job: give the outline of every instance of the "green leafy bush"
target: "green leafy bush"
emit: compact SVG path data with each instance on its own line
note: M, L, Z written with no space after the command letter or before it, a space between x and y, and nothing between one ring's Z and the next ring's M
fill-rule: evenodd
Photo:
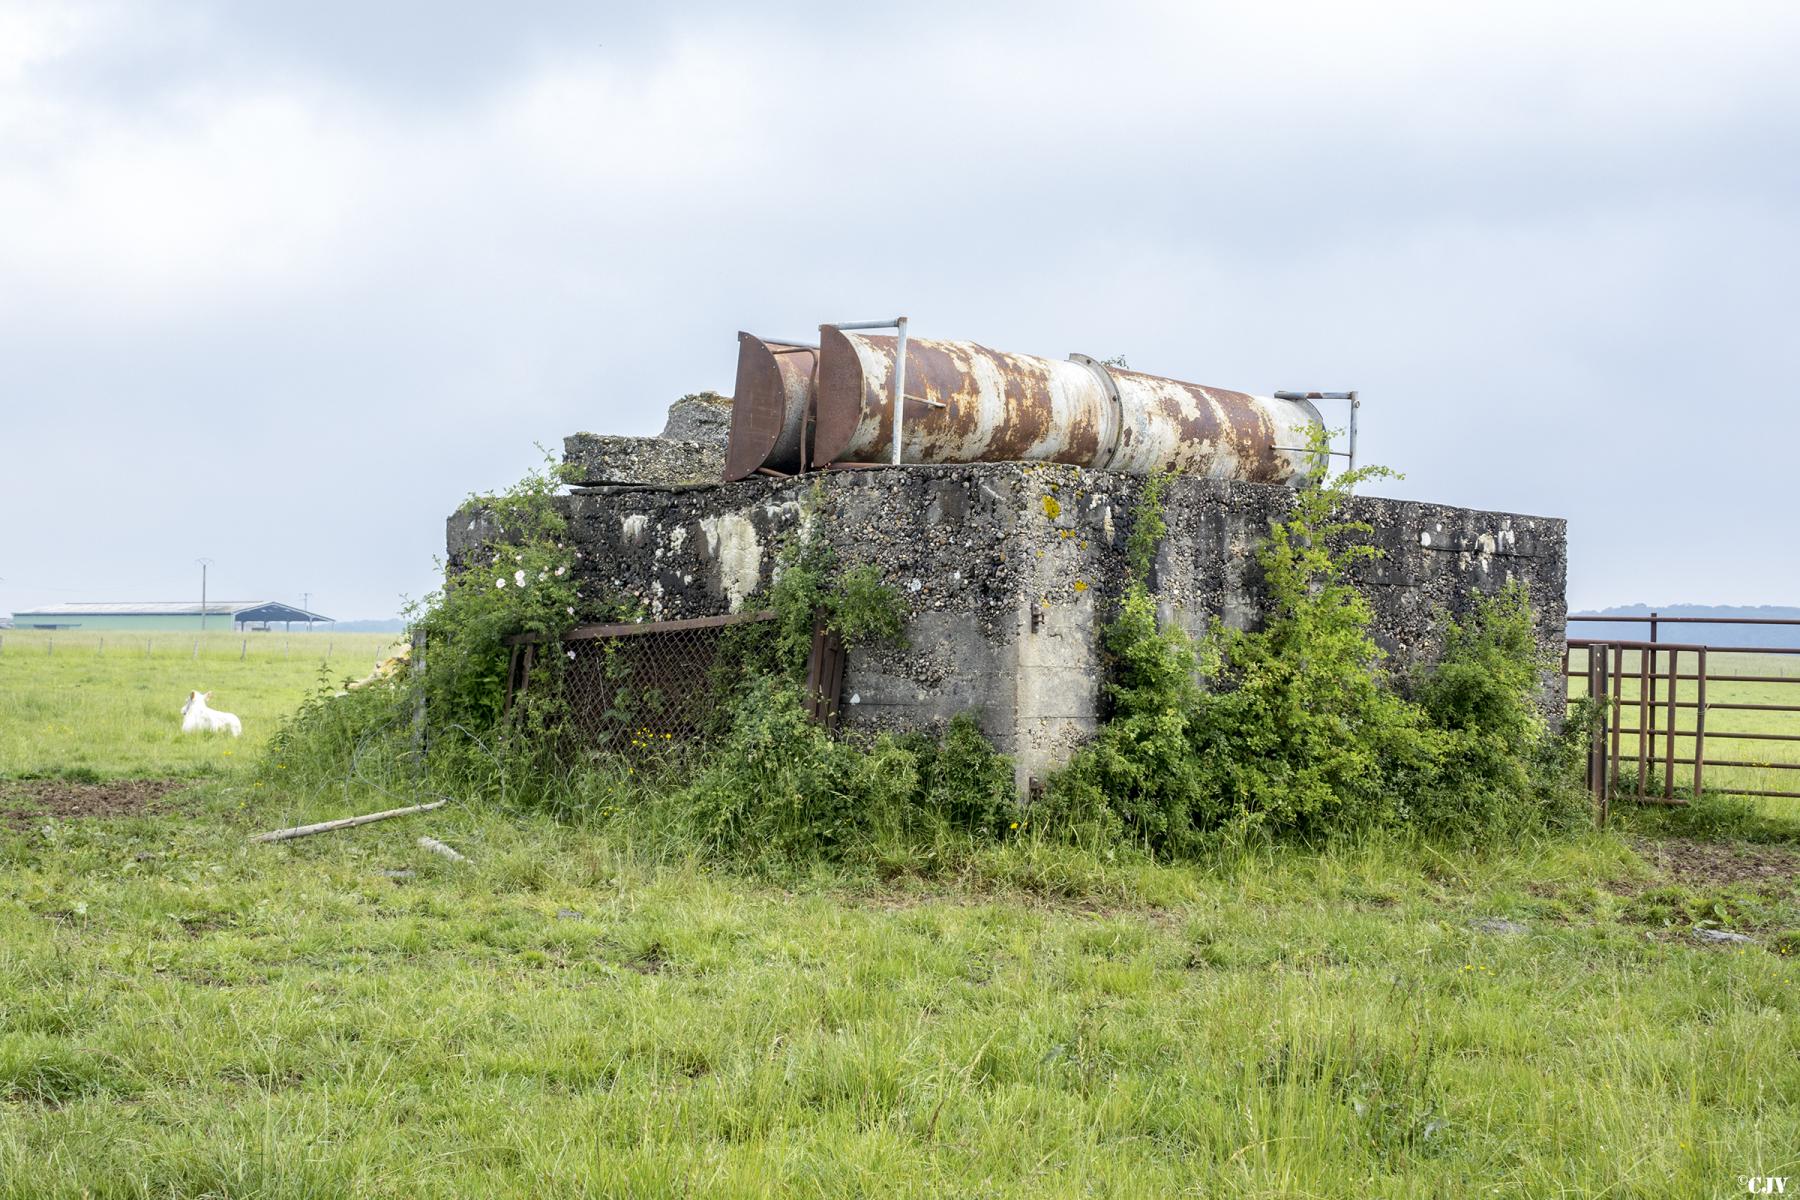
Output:
M1455 837L1474 838L1490 832L1572 827L1588 820L1588 801L1577 780L1588 724L1577 712L1559 735L1551 730L1544 711L1544 679L1554 666L1535 644L1532 614L1524 589L1515 580L1494 597L1478 597L1467 622L1447 621L1446 644L1439 661L1418 674L1414 694L1441 741L1437 778L1420 791L1415 818L1427 828Z
M967 843L1006 836L1018 819L1010 762L996 754L968 715L956 719L940 744L928 738L881 736L862 746L834 739L803 713L798 690L786 680L763 678L747 689L736 707L729 734L686 781L673 777L643 802L656 809L648 824L706 854L745 863L798 863L808 860L869 861L894 848L923 845L946 839Z
M1268 620L1254 632L1214 626L1199 643L1177 628L1160 628L1148 578L1162 532L1162 480L1151 481L1135 514L1126 552L1130 574L1119 614L1104 633L1114 679L1107 689L1112 715L1093 740L1049 784L1044 815L1079 838L1132 840L1160 854L1185 857L1223 835L1331 835L1382 827L1401 827L1465 838L1565 824L1578 809L1567 742L1552 737L1537 705L1541 677L1528 604L1518 588L1478 606L1467 627L1451 622L1444 658L1418 680L1416 701L1395 688L1371 633L1372 613L1349 576L1354 563L1379 553L1366 540L1370 527L1342 517L1342 504L1357 483L1389 472L1364 468L1305 482L1257 555L1269 601ZM1326 449L1324 430L1314 431L1313 451Z
M385 792L399 788L493 794L510 800L531 792L546 795L567 781L554 739L561 711L555 683L564 661L556 639L576 623L607 612L604 602L582 595L575 579L576 552L566 541L566 521L553 501L563 482L559 466L550 462L501 494L470 497L459 511L470 520L483 522L489 535L482 546L446 570L445 587L408 607L410 629L427 647L422 662L410 662L390 677L345 692L323 675L318 689L275 734L263 768L292 782L352 787L360 783ZM530 696L504 720L505 678L511 651L506 639L524 633L542 637ZM414 727L422 698L426 728ZM428 743L430 780L420 750Z
M576 552L566 543L566 520L553 501L563 482L561 467L549 462L500 495L471 496L460 511L486 522L491 534L482 548L446 572L445 587L410 609L412 629L423 634L428 648L425 667L415 682L424 689L429 719L437 736L460 730L477 733L496 728L502 712L510 650L506 638L529 633L545 639L536 668L547 683L553 683L562 661L556 638L596 608L592 598L583 599L575 580ZM554 686L533 688L537 702L554 693Z

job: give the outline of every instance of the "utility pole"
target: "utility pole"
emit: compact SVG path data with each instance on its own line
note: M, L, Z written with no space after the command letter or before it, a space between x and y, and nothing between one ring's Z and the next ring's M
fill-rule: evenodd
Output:
M204 557L195 560L202 568L202 602L200 615L201 619L200 627L202 632L206 631L207 611L207 571L209 566L213 564L214 560Z

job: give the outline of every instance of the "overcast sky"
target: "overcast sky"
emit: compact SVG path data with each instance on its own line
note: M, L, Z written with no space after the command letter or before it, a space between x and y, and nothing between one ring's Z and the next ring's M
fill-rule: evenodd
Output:
M184 598L198 592L197 556L213 557L213 596L300 600L336 618L385 616L432 587L445 516L467 492L507 485L573 429L652 434L676 395L732 386L736 329L794 338L827 321L909 314L915 335L972 339L1015 352L1127 356L1133 368L1243 390L1361 388L1365 456L1406 472L1386 493L1569 518L1571 603L1800 603L1795 477L1800 458L1800 6L1792 3L1200 4L611 5L600 3L0 3L0 613L45 602Z

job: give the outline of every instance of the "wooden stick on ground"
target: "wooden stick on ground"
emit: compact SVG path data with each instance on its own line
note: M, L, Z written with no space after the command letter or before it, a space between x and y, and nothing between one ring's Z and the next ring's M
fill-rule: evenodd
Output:
M440 855L454 862L468 862L467 858L449 846L434 838L427 836L420 836L417 840L417 845L432 852Z
M437 801L367 814L267 832L251 836L251 841L261 843L282 841L355 826L396 817L434 810L442 807L448 803L448 798Z

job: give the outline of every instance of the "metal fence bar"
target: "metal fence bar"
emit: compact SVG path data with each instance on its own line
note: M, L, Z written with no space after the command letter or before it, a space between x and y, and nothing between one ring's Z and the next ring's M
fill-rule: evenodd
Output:
M1670 678L1668 699L1665 763L1664 797L1670 800L1674 799L1674 784L1673 761L1677 738L1675 705L1678 673L1677 668L1678 649L1671 648L1668 652Z
M1800 647L1707 646L1703 643L1567 638L1560 673L1573 686L1585 674L1575 655L1586 654L1585 685L1598 710L1594 740L1589 749L1589 782L1598 808L1608 808L1625 773L1625 756L1634 753L1636 776L1628 794L1635 802L1684 804L1706 792L1710 769L1800 771L1800 761L1762 761L1709 757L1706 739L1776 746L1800 744L1800 721L1789 730L1722 729L1714 727L1714 712L1738 712L1800 715L1800 705L1737 699L1714 701L1709 693L1712 684L1800 685L1800 674L1762 674L1734 663L1736 670L1714 673L1711 660L1712 653L1800 655ZM1713 788L1730 794L1800 799L1800 792L1735 787L1714 781ZM1800 627L1800 619L1722 618L1721 622ZM1708 620L1657 616L1656 623L1707 624ZM1692 767L1692 781L1677 787L1676 768ZM1682 709L1693 712L1693 729L1680 728ZM1659 765L1664 773L1660 787L1653 787L1652 773ZM1694 682L1693 698L1684 698L1682 682ZM1634 722L1623 719L1629 708L1636 709ZM1689 742L1691 756L1683 754L1682 738ZM1627 653L1636 653L1636 662L1627 667ZM1623 618L1579 618L1598 622Z
M1566 617L1567 622L1607 623L1612 624L1635 624L1655 622L1659 625L1672 624L1800 626L1800 618L1756 618L1641 616L1582 614L1573 614Z
M1593 729L1588 735L1588 789L1593 795L1593 811L1597 824L1606 825L1606 776L1611 760L1606 751L1606 648L1602 646L1588 646L1588 699L1593 705Z
M1650 724L1654 710L1650 692L1653 670L1654 651L1640 651L1638 657L1638 692L1639 728L1644 729ZM1643 799L1646 794L1646 784L1650 759L1650 744L1654 737L1653 728L1649 737L1642 735L1637 738L1638 766L1636 785L1636 799Z
M1715 702L1705 706L1711 709L1718 710L1800 713L1800 705L1757 704L1749 703ZM1678 701L1676 707L1682 709L1693 709L1700 706L1694 701ZM1569 678L1581 678L1577 674L1571 673ZM1706 677L1716 680L1720 677L1714 675Z
M1611 796L1618 788L1618 728L1625 723L1620 720L1620 696L1624 695L1625 661L1625 646L1613 646L1613 713L1610 718L1613 723L1613 769L1606 785L1607 798Z
M1698 800L1702 793L1702 780L1705 764L1706 716L1707 712L1706 694L1707 678L1707 649L1703 646L1698 652L1697 684L1695 707L1695 740L1693 772L1693 797Z
M1756 769L1789 770L1800 771L1800 762L1765 762L1749 760L1709 759L1705 761L1707 766L1716 767L1736 767ZM1686 766L1695 764L1695 759L1688 757L1676 757L1671 761L1676 765Z
M658 635L691 630L714 629L740 624L773 620L778 615L770 609L742 613L662 621L589 624L577 626L553 639L530 633L517 635L505 639L505 644L512 645L532 644L550 640L563 642L634 636Z
M1740 732L1714 731L1704 735L1711 738L1777 742L1800 741L1800 734L1764 734ZM1676 736L1684 738L1696 738L1696 731L1677 731ZM1644 731L1628 727L1620 731L1626 735L1637 735Z

